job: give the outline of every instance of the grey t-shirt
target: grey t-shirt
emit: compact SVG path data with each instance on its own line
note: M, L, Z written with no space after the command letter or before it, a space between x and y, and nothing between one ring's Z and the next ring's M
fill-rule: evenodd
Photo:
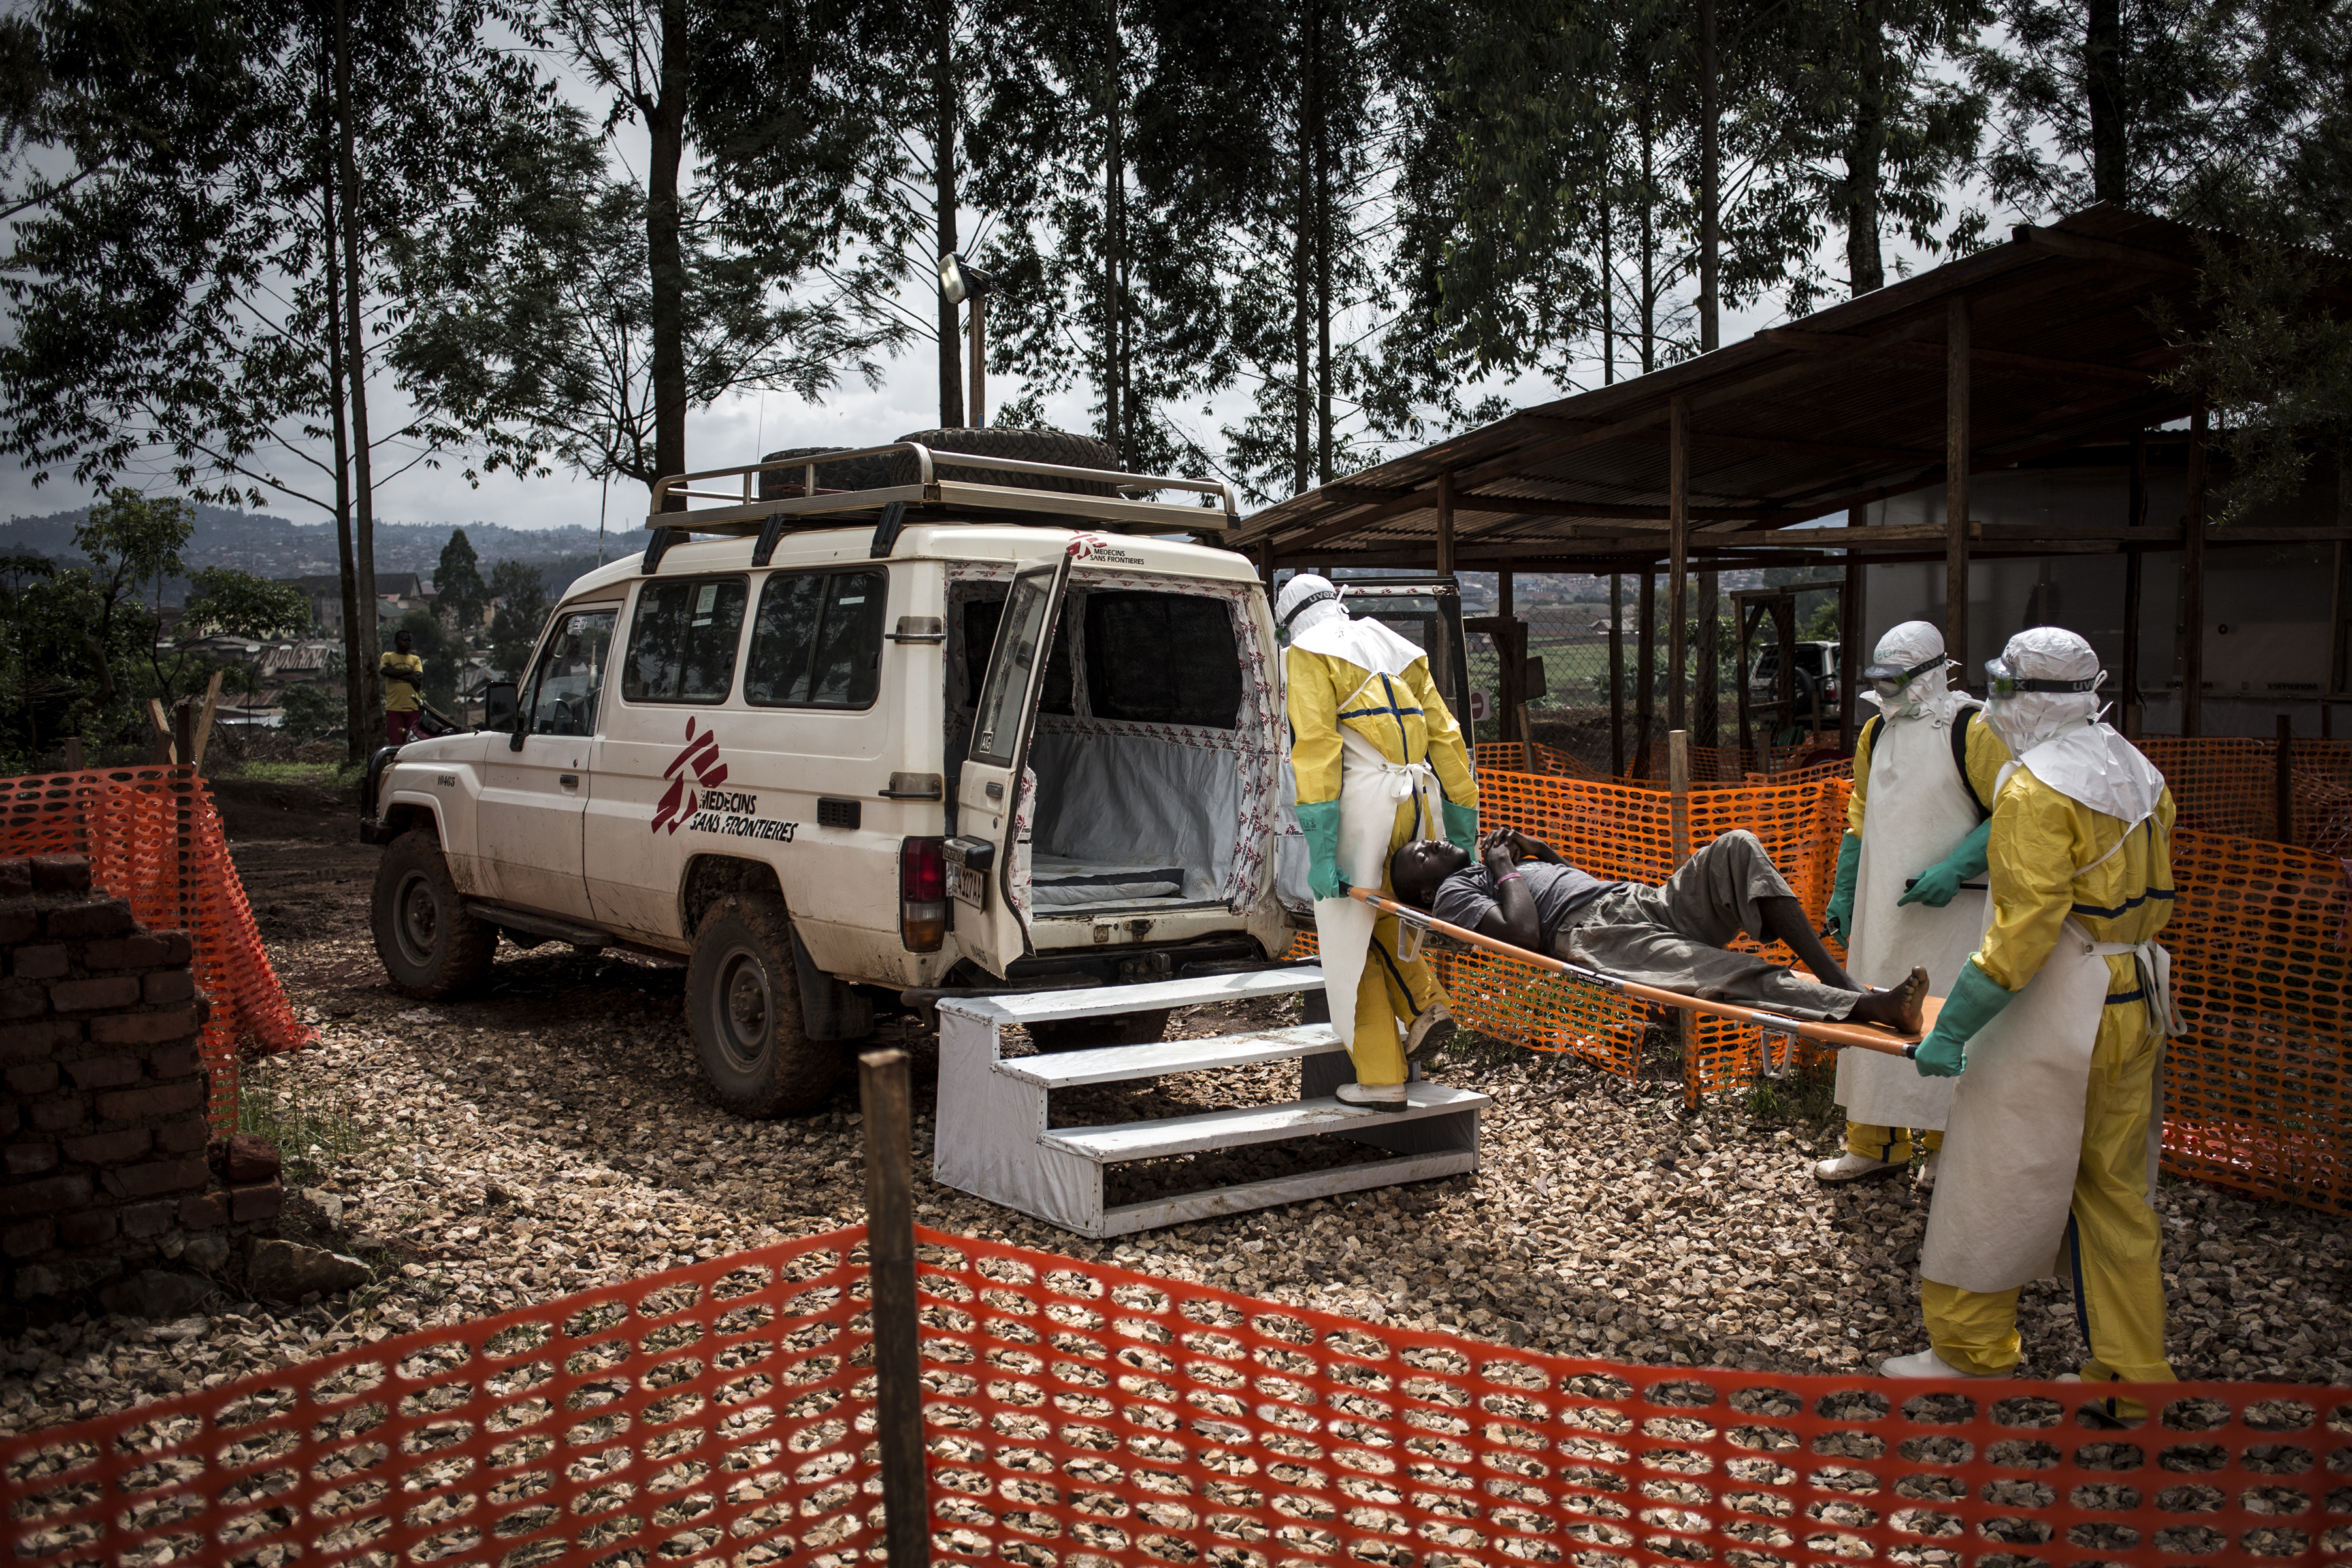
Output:
M1623 883L1599 879L1573 867L1528 860L1517 867L1536 904L1540 930L1556 934L1569 926L1597 897ZM1432 912L1440 920L1475 931L1487 914L1498 909L1496 885L1486 866L1475 862L1443 880L1433 898Z

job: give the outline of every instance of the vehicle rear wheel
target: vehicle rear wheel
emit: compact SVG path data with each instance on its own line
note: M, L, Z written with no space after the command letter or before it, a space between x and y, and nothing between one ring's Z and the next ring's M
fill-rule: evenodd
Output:
M431 1000L456 994L480 982L490 970L498 938L497 928L470 916L450 874L438 841L424 829L411 829L392 841L380 859L372 902L372 931L379 958L396 988L412 997Z
M723 1106L739 1116L760 1119L806 1112L824 1103L840 1076L846 1058L838 1045L810 1040L806 1036L788 914L772 896L734 894L714 904L698 927L688 970L687 1007L689 1028L703 1072Z
M1153 1043L1163 1039L1172 1013L1169 1008L1102 1017L1034 1023L1026 1026L1033 1043L1040 1052L1057 1052Z

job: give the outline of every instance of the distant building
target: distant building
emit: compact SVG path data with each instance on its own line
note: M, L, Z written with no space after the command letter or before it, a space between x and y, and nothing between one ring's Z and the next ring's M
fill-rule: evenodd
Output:
M341 584L340 574L322 574L278 579L299 589L310 602L313 626L329 638L340 638L343 631ZM378 619L396 619L412 608L430 605L434 595L419 574L412 573L379 574L375 578L379 602Z

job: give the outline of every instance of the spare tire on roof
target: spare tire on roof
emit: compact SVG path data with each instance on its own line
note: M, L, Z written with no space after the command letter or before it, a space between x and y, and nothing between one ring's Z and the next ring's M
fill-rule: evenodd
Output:
M933 453L935 477L948 480L1100 496L1117 495L1118 488L1111 483L993 468L982 464L948 461L947 453L981 458L992 457L1114 471L1119 467L1110 447L1095 438L1060 431L1006 428L960 428L912 432L897 439L927 447ZM893 453L887 458L896 485L917 483L917 466L911 454Z
M904 481L895 480L887 457L875 456L818 465L816 481L820 489L849 490L876 489ZM758 493L762 501L797 495L805 469L780 468L762 471L759 476ZM761 462L773 462L857 449L840 446L785 449L767 454Z

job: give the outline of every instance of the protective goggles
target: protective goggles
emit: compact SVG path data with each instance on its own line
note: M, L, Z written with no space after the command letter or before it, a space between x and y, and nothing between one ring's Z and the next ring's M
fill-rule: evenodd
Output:
M1990 696L2008 697L2026 693L2081 693L2094 691L2104 678L2104 671L2088 678L2074 679L2028 679L2019 677L2001 657L1986 662L1987 687Z
M1906 667L1891 664L1874 664L1862 671L1862 679L1884 689L1900 689L1919 676L1936 669L1948 662L1946 655L1938 654L1913 666Z

